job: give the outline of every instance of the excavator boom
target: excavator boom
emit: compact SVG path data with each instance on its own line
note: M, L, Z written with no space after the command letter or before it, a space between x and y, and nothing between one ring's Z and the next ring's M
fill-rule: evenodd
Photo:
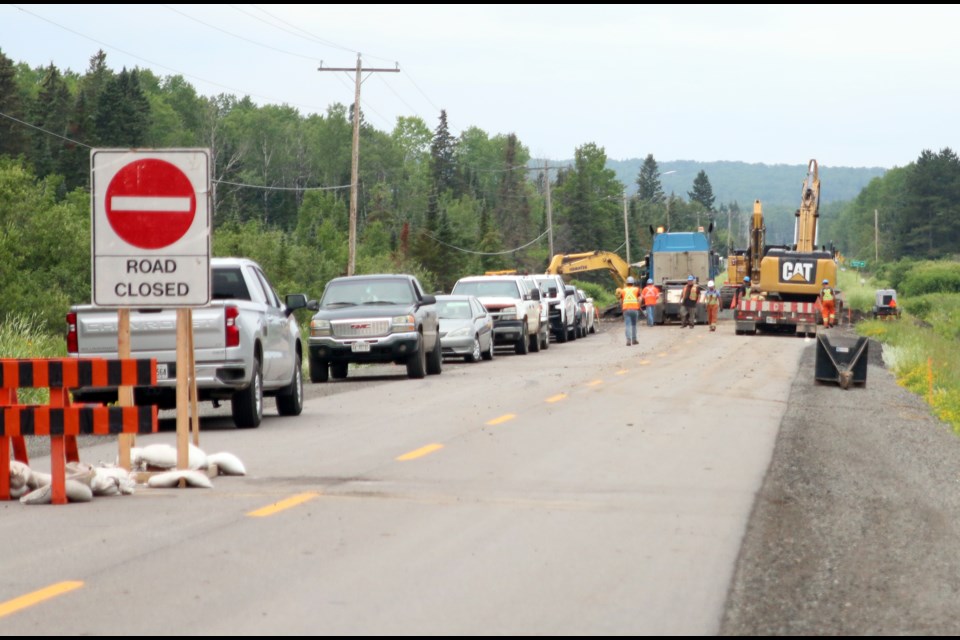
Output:
M817 160L811 159L808 164L808 171L802 187L801 207L796 212L797 220L794 243L798 252L814 252L817 245L817 232L819 212L820 184Z

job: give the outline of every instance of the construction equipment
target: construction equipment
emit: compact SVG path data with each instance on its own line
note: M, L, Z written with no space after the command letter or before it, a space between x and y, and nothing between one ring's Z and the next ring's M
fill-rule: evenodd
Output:
M632 276L639 279L646 266L645 262L629 264L617 254L612 252L599 250L591 252L557 254L553 256L546 270L546 274L559 274L567 280L575 274L596 270L607 270L612 275L617 287L621 288L625 286L627 277ZM621 314L619 304L613 304L602 310L602 315L606 317L615 316Z
M747 275L754 282L759 282L760 267L762 252L765 246L765 227L760 199L755 201L749 236L748 249L738 249L728 256L728 274L727 281L721 286L721 302L722 308L729 308L738 290Z
M826 334L822 333L817 335L817 347L815 363L815 381L820 382L835 382L844 390L848 389L851 384L862 386L866 384L868 358L868 338L863 336L852 339L845 339L841 337L828 338Z
M765 245L762 211L758 201L755 206L748 257L751 280L760 293L751 300L740 300L735 312L737 334L752 334L758 331L783 332L814 336L819 319L817 300L824 280L833 288L837 284L837 268L834 252L817 246L820 190L820 184L817 161L811 158L801 192L801 206L796 212L794 244L787 246Z
M712 222L706 231L701 226L695 232L676 232L666 231L663 226L655 230L651 226L651 232L653 236L651 252L646 259L647 273L644 279L652 279L655 286L660 289L661 294L654 311L654 323L659 324L666 324L674 320L679 320L682 290L688 281L688 277L692 275L700 287L704 287L707 281L716 278L719 272L719 258L710 246L709 234L713 232ZM706 309L702 301L697 305L695 318L698 323L706 322Z
M872 314L873 319L900 319L901 311L898 305L896 289L879 289L875 291L875 303L873 307Z

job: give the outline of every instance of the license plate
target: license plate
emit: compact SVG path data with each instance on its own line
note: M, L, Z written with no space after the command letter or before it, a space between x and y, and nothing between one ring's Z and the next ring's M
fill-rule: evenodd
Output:
M157 380L167 380L169 375L168 370L168 365L165 363L158 363L156 366L156 374Z
M776 324L776 318L772 317L773 316L770 316L766 317L765 322L768 324Z
M351 351L355 353L360 352L370 352L371 347L369 342L355 342L351 344Z

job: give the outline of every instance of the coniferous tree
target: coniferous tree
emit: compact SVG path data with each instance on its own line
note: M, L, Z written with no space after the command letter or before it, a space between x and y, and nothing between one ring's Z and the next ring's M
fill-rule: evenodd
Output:
M103 146L124 147L141 147L146 143L149 124L150 105L140 85L139 73L136 69L129 71L125 68L117 75L109 79L99 97L96 110L95 127L97 137Z
M431 145L432 177L433 175L434 190L438 193L454 189L457 184L457 171L455 159L456 141L450 133L448 128L446 110L441 110L439 124L435 132Z
M63 138L68 131L68 121L70 116L71 98L67 84L56 67L52 64L45 70L39 94L32 117L33 124L38 128L33 135L34 142L32 155L37 177L44 177L52 173L59 172L65 143Z
M705 171L701 170L694 179L692 190L687 192L689 198L691 203L699 203L704 209L706 213L712 213L715 199L713 192L712 187Z
M638 186L637 198L642 203L663 203L666 199L660 179L660 173L657 162L652 154L648 154L645 159L637 178L636 182Z
M16 156L27 151L27 141L22 124L12 119L25 120L16 80L16 71L12 61L0 49L0 112L10 117L0 116L0 155Z

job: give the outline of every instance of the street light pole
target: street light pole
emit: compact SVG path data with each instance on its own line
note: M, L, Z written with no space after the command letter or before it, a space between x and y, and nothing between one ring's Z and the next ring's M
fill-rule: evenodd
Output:
M626 190L623 190L623 216L625 235L626 259L628 265L631 263L629 229L628 224L628 208Z

